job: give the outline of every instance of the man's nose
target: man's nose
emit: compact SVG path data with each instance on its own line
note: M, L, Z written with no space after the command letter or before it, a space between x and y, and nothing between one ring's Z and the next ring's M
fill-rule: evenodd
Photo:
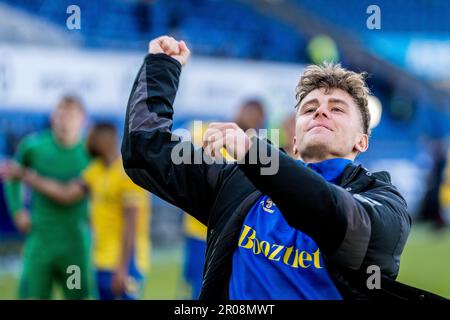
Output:
M326 118L329 118L329 111L327 107L325 106L319 106L316 110L315 115L314 113L314 118L316 118L320 116L322 116Z

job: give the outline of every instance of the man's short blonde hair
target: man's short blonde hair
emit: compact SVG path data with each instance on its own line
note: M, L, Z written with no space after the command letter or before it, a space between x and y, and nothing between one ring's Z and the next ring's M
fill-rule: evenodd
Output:
M365 81L367 74L365 73L357 73L344 68L339 64L325 63L321 65L309 65L304 71L296 88L297 107L301 104L302 100L312 91L316 89L325 89L325 93L328 94L331 89L340 89L347 92L352 97L360 112L361 116L363 132L366 134L370 134L370 115L368 107L368 98L370 91Z
M82 113L85 113L85 108L82 101L79 97L72 95L66 95L62 96L56 108L57 109L61 109L59 108L66 109L76 109Z

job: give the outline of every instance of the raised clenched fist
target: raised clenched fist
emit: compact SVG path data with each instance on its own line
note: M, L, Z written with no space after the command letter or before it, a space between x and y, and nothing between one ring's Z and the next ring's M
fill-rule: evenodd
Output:
M184 41L176 41L173 37L165 36L161 36L149 42L149 53L153 54L162 53L170 56L180 62L180 64L184 66L189 58L190 54L190 50L187 47Z

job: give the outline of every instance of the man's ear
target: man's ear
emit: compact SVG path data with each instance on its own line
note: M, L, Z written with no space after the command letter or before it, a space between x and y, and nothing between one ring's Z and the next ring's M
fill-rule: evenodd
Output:
M365 152L368 148L368 135L366 134L360 134L356 143L354 147L355 150L359 153L361 153Z
M293 154L296 156L298 156L298 149L296 144L297 140L295 135L293 138Z

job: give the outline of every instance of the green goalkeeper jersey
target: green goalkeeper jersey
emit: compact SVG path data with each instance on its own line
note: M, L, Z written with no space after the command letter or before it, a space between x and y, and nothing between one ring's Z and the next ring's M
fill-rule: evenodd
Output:
M87 166L90 159L82 141L71 147L65 147L58 142L50 129L39 133L32 134L23 139L19 145L16 155L16 161L25 166L33 169L40 175L63 182L79 177L83 169ZM45 241L49 240L48 245L59 245L55 240L61 239L70 239L72 243L82 239L78 237L85 235L88 223L87 200L84 198L72 204L61 204L34 190L33 189L30 208L32 225L32 234ZM6 184L6 199L11 215L23 208L23 189L19 181L11 181Z

